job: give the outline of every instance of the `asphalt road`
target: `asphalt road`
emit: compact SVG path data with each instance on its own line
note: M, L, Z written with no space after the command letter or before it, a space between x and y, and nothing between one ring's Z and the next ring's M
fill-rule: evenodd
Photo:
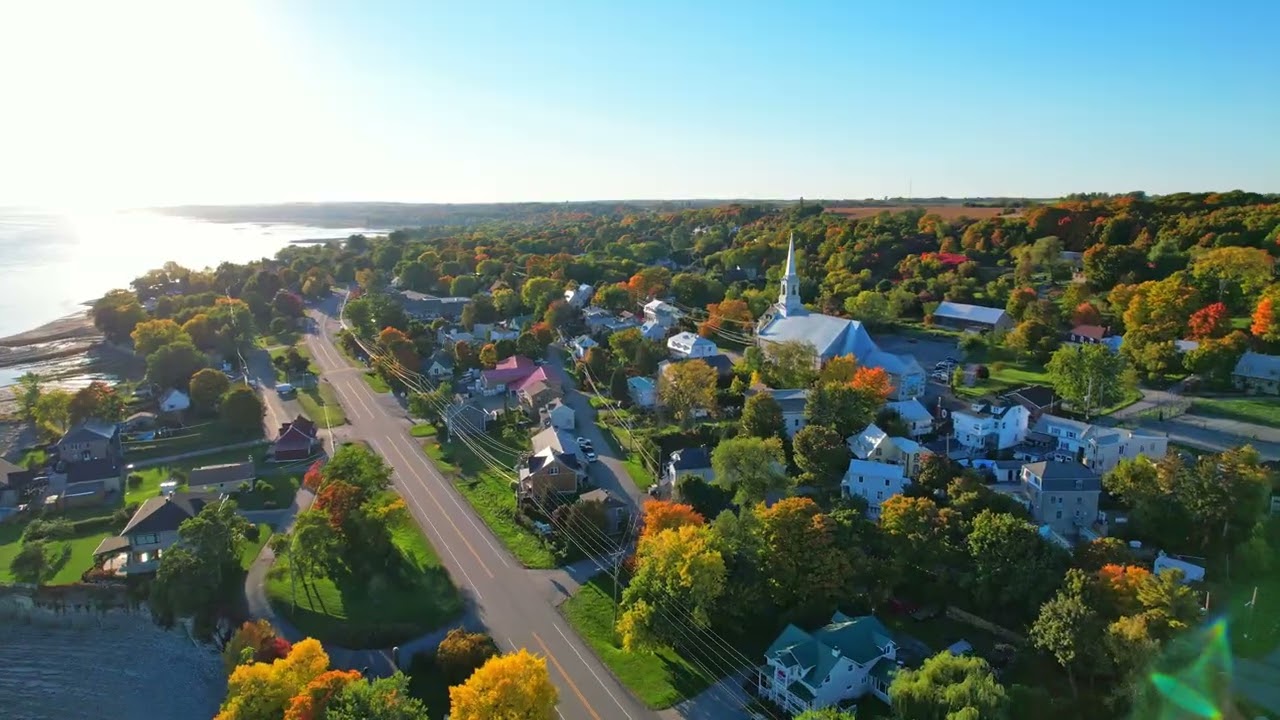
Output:
M394 483L415 519L428 536L467 603L466 625L485 628L505 651L523 647L546 658L550 674L559 690L559 714L566 720L599 720L619 718L657 718L657 714L643 706L617 681L554 608L544 577L523 567L510 556L407 433L410 422L392 396L375 394L361 378L362 369L353 367L334 344L334 336L340 328L336 317L338 302L336 295L316 313L317 331L306 338L314 361L336 392L349 420L348 435L368 442L394 469Z

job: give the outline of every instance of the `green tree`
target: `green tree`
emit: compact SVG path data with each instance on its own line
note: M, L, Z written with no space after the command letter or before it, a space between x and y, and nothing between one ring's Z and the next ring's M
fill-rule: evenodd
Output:
M1090 667L1096 667L1103 629L1101 618L1088 594L1088 580L1082 571L1073 569L1068 571L1064 584L1053 598L1042 605L1030 632L1030 639L1035 646L1052 656L1066 671L1073 695L1078 695L1076 676L1079 671L1088 672Z
M216 412L219 400L230 388L230 382L225 374L215 369L205 368L195 373L189 383L191 399L197 410L204 414L212 414Z
M795 716L794 720L856 720L856 715L852 712L843 711L833 707L813 710L807 710Z
M1117 403L1136 386L1136 380L1123 355L1112 352L1102 345L1092 344L1076 347L1063 347L1054 353L1046 368L1056 394L1075 408L1079 409L1088 417L1107 407Z
M716 408L716 393L717 373L710 365L699 360L689 360L670 364L659 378L658 389L658 399L674 416L683 427L688 427L692 422L699 411L715 412Z
M142 357L149 356L161 347L175 343L192 343L191 337L177 323L170 319L155 319L138 323L131 334L133 340L135 352Z
M770 344L767 351L768 359L765 370L766 377L771 386L781 388L807 388L816 378L818 370L818 356L813 344L803 341L786 341Z
M490 658L499 654L499 650L491 637L483 633L469 632L460 628L452 628L436 648L435 664L450 684L456 684L464 681Z
M973 570L968 579L970 590L978 606L1013 617L1031 619L1041 604L1054 592L1062 578L1066 565L1064 553L1040 537L1035 526L1016 516L986 510L975 517L967 542Z
M885 295L874 291L862 291L855 296L849 297L844 304L845 311L852 317L872 327L877 327L885 325L892 319L889 301Z
M873 420L880 403L873 393L857 389L845 384L828 384L815 387L810 390L805 410L807 425L819 425L829 427L842 437L847 437L863 430Z
M797 611L808 617L829 616L841 600L847 598L852 583L854 570L848 550L838 542L836 522L829 515L825 515L810 498L793 497L782 499L767 509L762 502L753 509L759 521L761 545L760 561L773 605L786 613Z
M174 388L183 389L187 388L190 378L206 365L204 356L191 342L177 342L160 347L147 357L147 378L152 382L164 388Z
M713 546L709 529L702 525L685 525L645 536L637 546L634 576L624 591L621 604L622 614L618 622L618 632L628 650L663 646L686 647L690 641L685 630L678 630L669 619L678 616L700 628L708 628L718 599L724 589L726 568L723 557Z
M28 371L18 378L18 389L15 393L15 398L17 402L20 416L29 420L33 420L35 406L42 393L42 387L44 379L40 374Z
M25 541L10 562L9 570L15 578L21 582L40 585L52 576L56 571L51 557L53 550L46 541L42 540Z
M101 381L95 381L75 392L69 407L70 423L74 424L92 417L114 422L123 419L125 406L125 402L112 387Z
M567 303L562 299L555 299L547 307L543 319L552 330L559 331L564 331L574 319L577 313L576 309Z
M1008 717L1009 699L1005 689L999 682L985 660L975 656L957 656L944 651L926 660L918 670L900 669L895 673L889 691L895 716L904 720L1004 720Z
M389 677L355 681L344 685L325 706L323 720L428 720L429 716L425 705L409 693L409 678L399 671Z
M382 457L363 444L347 443L340 447L324 468L324 476L327 481L339 480L360 488L364 497L370 497L390 488L391 478L391 470Z
M563 297L563 283L550 278L538 277L527 279L521 289L521 298L523 305L527 308L537 317L542 317L553 300Z
M766 392L757 392L746 399L740 420L740 431L743 435L763 438L776 437L781 437L785 434L784 420L781 407L771 394Z
M133 293L125 290L112 290L94 304L91 312L95 326L101 331L108 340L119 343L128 339L136 326L147 318L147 314Z
M225 426L247 431L254 429L261 429L265 409L262 402L252 388L244 385L235 385L224 393L219 403L219 416L221 421Z
M73 396L70 392L59 389L52 389L41 393L33 409L33 418L37 426L47 435L60 437L69 429Z
M178 534L180 542L162 555L151 590L152 603L164 617L194 615L207 620L218 606L234 593L241 576L239 552L250 525L237 511L233 500L208 504L195 516L184 521L179 527Z
M842 437L831 428L821 425L808 425L795 434L793 441L796 464L805 475L803 482L821 489L829 494L838 494L841 481L849 465L850 452Z
M738 505L763 501L769 492L782 490L786 488L785 459L781 439L775 438L738 437L720 442L712 453L712 463L716 483L733 491Z
M634 308L630 292L624 284L610 284L599 288L594 298L594 304L614 312L619 312Z

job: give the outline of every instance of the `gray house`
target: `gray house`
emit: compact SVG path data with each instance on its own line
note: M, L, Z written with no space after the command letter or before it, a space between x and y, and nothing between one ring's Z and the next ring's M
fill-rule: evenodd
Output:
M117 424L92 417L80 423L69 430L57 443L58 452L61 459L70 463L118 457L120 452L120 436Z
M711 483L714 477L709 450L705 447L700 447L680 449L672 452L665 467L661 483L668 492L673 489L676 480L685 475L696 475Z
M152 573L156 571L160 556L178 541L178 529L183 522L197 515L207 506L220 502L217 495L205 493L174 492L164 496L148 499L137 511L119 536L105 538L94 552L95 559L106 557L102 566L126 575Z
M1021 474L1022 488L1028 499L1030 512L1037 523L1050 526L1059 534L1070 536L1077 534L1079 529L1091 525L1097 517L1099 500L1102 488L1100 476L1088 467L1074 462L1041 461L1024 465Z
M1280 395L1280 356L1268 355L1249 351L1245 351L1232 372L1232 379L1235 387L1250 394L1259 394Z
M253 460L234 463L228 463L199 467L190 471L187 484L191 491L215 493L233 493L238 491L242 483L247 483L252 489L256 480L256 469Z

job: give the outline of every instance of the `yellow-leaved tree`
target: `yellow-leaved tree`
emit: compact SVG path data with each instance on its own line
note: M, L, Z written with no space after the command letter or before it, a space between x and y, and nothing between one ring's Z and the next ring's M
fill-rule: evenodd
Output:
M545 660L532 654L526 648L514 653L492 657L476 670L465 683L449 688L451 704L450 717L454 720L550 720L556 716L557 690L551 681Z
M215 720L278 720L283 717L292 699L329 668L329 659L318 640L307 638L294 645L287 656L269 663L258 662L237 666L229 678L227 696Z
M627 650L673 644L680 640L671 631L670 617L685 617L700 629L709 627L712 608L724 590L726 568L723 556L712 544L709 528L704 525L684 525L641 537L636 554L636 572L623 594L622 613L616 628Z

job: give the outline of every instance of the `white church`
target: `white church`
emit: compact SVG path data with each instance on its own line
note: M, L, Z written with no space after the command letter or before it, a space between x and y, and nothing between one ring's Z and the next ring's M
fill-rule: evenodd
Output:
M926 373L913 356L885 352L876 345L861 322L809 311L802 305L799 294L799 280L796 268L794 237L792 233L789 244L785 273L782 278L779 299L760 320L756 329L757 344L767 353L769 344L793 341L806 342L815 348L822 365L836 357L852 354L860 366L881 367L891 376L894 387L893 400L904 400L917 397L925 391Z

